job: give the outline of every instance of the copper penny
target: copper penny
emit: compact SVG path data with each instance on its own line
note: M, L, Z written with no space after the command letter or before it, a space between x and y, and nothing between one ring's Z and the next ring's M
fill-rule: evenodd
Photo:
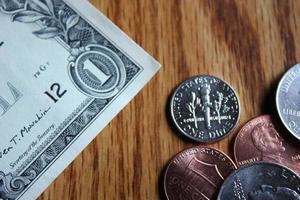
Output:
M298 174L300 174L300 149L299 144L295 144L288 140L283 137L284 135L278 133L274 127L271 116L267 115L263 115L255 118L248 122L239 132L237 137L235 141L234 149L235 159L238 166L240 166L251 163L257 161L265 161L269 162L283 165L289 168Z
M217 195L218 191L224 180L228 175L236 169L234 162L225 154L215 149L207 147L194 147L185 150L176 155L171 161L169 165L166 170L164 178L164 188L166 196L168 200L206 200L215 199Z

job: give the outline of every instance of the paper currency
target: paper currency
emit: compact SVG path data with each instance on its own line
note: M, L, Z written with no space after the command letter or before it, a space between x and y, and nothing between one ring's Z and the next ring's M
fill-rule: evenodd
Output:
M86 1L70 0L1 0L0 5L0 129L0 199L21 199L28 200L37 198L42 192L109 122L137 93L159 69L159 63L146 53L98 11Z

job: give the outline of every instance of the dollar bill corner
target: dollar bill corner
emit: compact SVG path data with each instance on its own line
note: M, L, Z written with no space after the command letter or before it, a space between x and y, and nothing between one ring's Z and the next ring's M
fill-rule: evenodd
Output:
M92 99L85 107L72 114L68 121L64 122L65 128L44 148L39 148L22 166L18 173L6 172L0 171L0 199L24 199L24 194L46 173L50 166L55 165L55 161L80 137L84 137L83 133L101 114L106 109L130 86L136 84L135 80L144 79L139 83L138 90L157 72L160 67L159 63L153 59L121 32L111 23L102 18L113 30L113 34L109 36L105 27L100 27L96 25L77 9L88 3L58 0L2 0L0 3L0 15L9 15L12 19L12 23L24 23L29 24L34 23L39 25L40 29L33 30L33 34L39 39L44 40L52 40L60 43L69 52L68 63L68 76L78 91ZM31 191L32 195L25 195L26 197L35 198L43 191ZM125 46L120 44L121 39L126 39ZM50 182L45 182L43 188L50 184ZM74 158L81 150L72 155ZM67 167L68 163L60 167L63 168ZM83 117L88 113L90 117ZM72 124L76 124L75 130ZM131 94L131 98L135 95Z

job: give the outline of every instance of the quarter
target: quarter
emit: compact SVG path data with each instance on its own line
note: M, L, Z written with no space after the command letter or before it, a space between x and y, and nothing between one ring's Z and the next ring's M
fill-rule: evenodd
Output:
M231 174L224 182L220 190L217 200L300 200L300 180L299 176L292 171L280 165L264 162L259 162L244 166L240 168L236 171Z
M276 94L276 106L281 120L284 125L289 131L289 132L299 140L300 140L300 64L297 64L288 70L282 78L278 86Z

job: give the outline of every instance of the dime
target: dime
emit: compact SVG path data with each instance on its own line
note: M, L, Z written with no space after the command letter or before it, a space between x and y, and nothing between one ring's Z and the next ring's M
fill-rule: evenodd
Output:
M234 128L238 122L240 111L240 107L238 97L232 88L226 83L218 78L211 76L198 76L189 79L180 84L172 96L170 106L172 118L176 126L183 135L195 141L202 142L213 142L221 139L229 134Z
M267 115L263 115L255 118L248 122L239 132L236 138L234 148L234 153L236 162L238 166L248 164L257 161L266 161L283 165L291 169L300 175L300 153L299 144L293 143L288 140L283 138L276 130L272 122L271 116Z
M217 194L218 189L222 184L224 180L230 173L236 169L234 162L225 154L215 149L206 147L193 147L185 150L175 156L171 161L169 165L166 170L164 178L164 188L166 196L168 200L176 200L191 199L204 200L215 199Z
M286 73L281 80L277 89L276 100L276 104L279 115L281 120L287 129L299 140L300 140L300 64L296 64L296 65L286 72Z
M240 168L229 176L224 182L220 190L217 200L300 200L300 177L294 173L290 170L280 165L264 162L258 162L247 165Z

